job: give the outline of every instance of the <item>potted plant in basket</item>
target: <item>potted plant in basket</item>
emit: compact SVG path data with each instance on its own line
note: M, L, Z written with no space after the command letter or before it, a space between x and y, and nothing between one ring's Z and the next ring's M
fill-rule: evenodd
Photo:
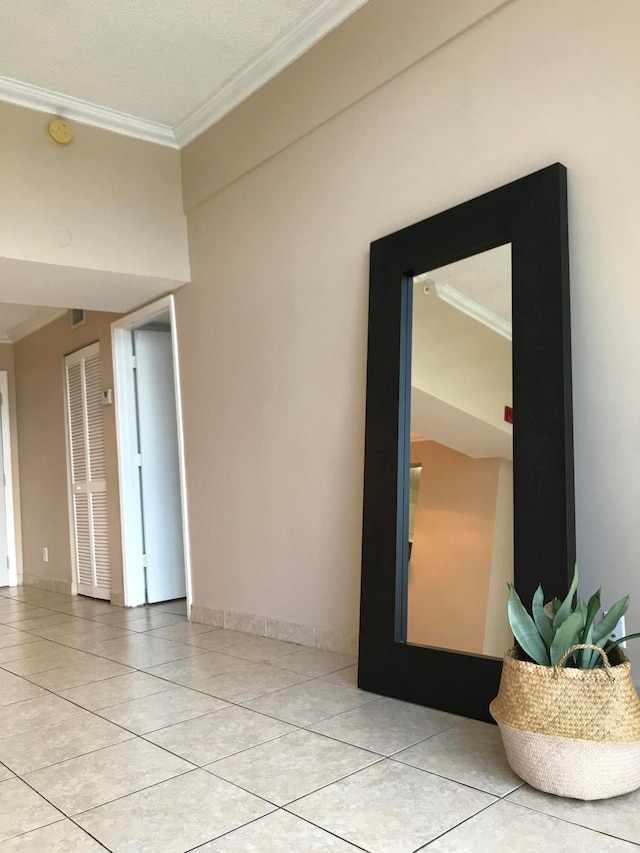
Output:
M542 587L537 588L529 615L513 586L509 584L508 617L518 646L505 653L499 693L490 706L490 712L499 725L508 761L515 773L535 788L558 795L586 800L605 798L628 792L640 787L640 701L632 681L630 664L620 644L640 634L633 634L613 642L608 637L629 606L628 596L613 605L601 619L597 620L601 605L601 589L586 602L574 598L578 584L577 566L565 601L554 599L545 605Z

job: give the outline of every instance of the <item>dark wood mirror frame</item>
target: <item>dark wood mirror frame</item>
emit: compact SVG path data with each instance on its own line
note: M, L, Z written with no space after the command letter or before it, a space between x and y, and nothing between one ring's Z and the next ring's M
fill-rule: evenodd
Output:
M550 596L566 593L575 558L571 368L566 170L560 163L549 167L371 243L360 636L358 684L363 689L489 722L488 706L498 689L502 661L494 658L406 644L408 552L408 502L412 281L414 276L507 243L512 245L514 520L514 584L527 604L540 581Z

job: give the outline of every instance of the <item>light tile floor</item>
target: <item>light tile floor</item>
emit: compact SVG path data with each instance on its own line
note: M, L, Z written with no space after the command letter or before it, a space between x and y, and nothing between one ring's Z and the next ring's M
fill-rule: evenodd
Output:
M367 851L371 853L468 853L536 853L540 850L597 853L636 850L640 842L640 793L590 804L550 797L523 786L507 767L496 727L360 691L357 687L355 661L345 656L186 621L183 601L127 610L98 601L21 587L0 590L0 853L88 853L107 850L117 853L296 853Z

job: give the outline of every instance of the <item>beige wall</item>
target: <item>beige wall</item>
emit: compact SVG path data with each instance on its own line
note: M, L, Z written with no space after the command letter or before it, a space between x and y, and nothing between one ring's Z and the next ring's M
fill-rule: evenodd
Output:
M634 569L637 552L636 496L640 477L637 439L639 362L635 357L638 262L635 231L640 217L640 196L636 190L640 116L635 108L640 70L637 0L513 0L446 42L447 33L470 24L492 4L452 0L371 0L363 10L182 153L194 282L177 294L195 593L198 605L252 612L352 633L357 630L361 525L369 241L559 160L568 166L572 289L577 503L579 556L588 593L606 573L607 599L633 593L630 627L640 629L640 582Z
M16 558L18 578L22 575L22 547L21 524L20 491L20 474L18 448L17 415L15 380L14 357L13 344L0 344L0 371L7 371L9 397L8 401L10 421L11 456L13 487L14 509L14 523L16 543Z
M488 598L493 555L500 459L475 459L432 441L411 442L411 462L422 464L408 583L407 640L412 643L479 653L484 650Z
M23 546L25 579L31 582L44 579L65 584L71 583L71 563L66 460L63 361L65 355L96 341L100 342L103 388L113 388L110 323L120 315L88 312L85 324L71 330L68 314L14 344L21 486ZM104 419L112 583L112 592L122 592L122 566L114 406L103 408ZM49 563L42 562L42 549L45 545L49 551Z
M183 152L183 176L186 211L190 210L248 171L284 149L359 100L448 41L458 33L510 0L371 0L364 6L272 81L207 132L196 139Z
M2 165L2 186L0 192L0 258L52 265L48 277L56 276L56 286L47 288L38 266L10 265L17 282L0 265L0 300L61 306L95 307L95 281L85 275L83 300L74 289L68 301L64 289L71 289L73 274L57 277L56 266L129 275L129 288L136 289L136 276L142 279L143 296L127 306L131 308L148 298L149 278L162 280L155 285L167 289L189 280L188 252L178 151L83 125L73 123L74 139L68 147L55 146L45 133L50 115L0 102L0 161ZM119 297L126 303L126 292ZM111 287L118 287L115 277Z

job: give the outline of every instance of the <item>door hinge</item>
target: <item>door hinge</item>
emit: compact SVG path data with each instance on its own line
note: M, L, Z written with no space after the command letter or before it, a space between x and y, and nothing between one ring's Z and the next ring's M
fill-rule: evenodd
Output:
M142 556L142 567L146 569L147 567L147 556L148 555L144 554Z
M137 360L135 355L132 355L131 358L131 363L133 368L135 369L137 366Z
M136 456L136 463L138 467L142 467L142 457L141 453L137 453Z

